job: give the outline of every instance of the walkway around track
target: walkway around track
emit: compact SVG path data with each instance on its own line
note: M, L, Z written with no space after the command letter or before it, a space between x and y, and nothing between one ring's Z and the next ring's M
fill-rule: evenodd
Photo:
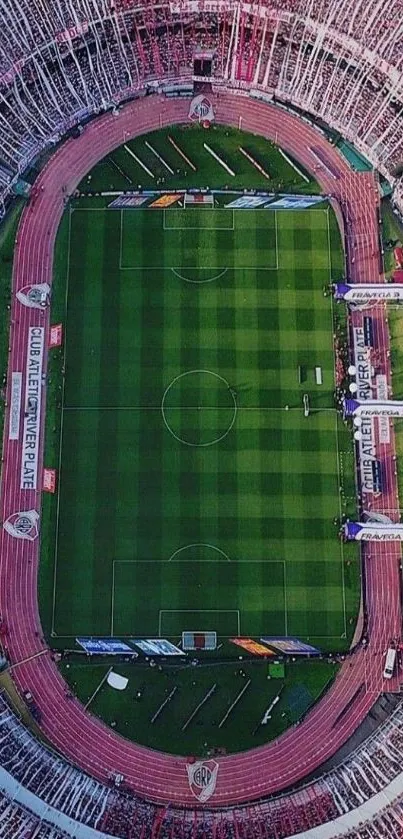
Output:
M369 640L366 648L360 647L343 666L332 687L301 724L266 746L244 753L218 759L219 767L216 790L207 806L218 807L263 797L295 784L325 761L347 740L368 712L385 686L382 679L383 655L390 638L400 635L399 548L382 544L365 551ZM153 752L120 738L97 719L88 714L77 700L67 698L67 690L49 652L15 669L14 678L19 689L30 689L41 709L43 730L58 751L100 780L107 781L111 772L120 772L134 792L160 802L192 805L196 803L187 780L186 759ZM56 153L38 178L39 194L33 209L26 208L21 220L15 252L13 281L14 292L28 283L52 282L53 247L63 208L62 186L70 195L84 174L113 149L132 136L174 123L187 122L188 101L171 101L157 96L127 104L118 117L107 114L88 126L80 138L67 141ZM352 174L344 160L312 126L290 114L269 105L223 92L215 101L217 122L238 126L241 117L243 128L276 140L282 148L315 174L324 191L343 200L349 216L349 237L358 236L352 268L356 280L378 281L376 207L378 196L372 174ZM7 654L11 662L21 661L47 648L41 631L37 600L39 543L14 539L2 529L0 536L0 611L8 627ZM41 492L20 490L20 442L8 440L8 417L5 432L1 503L3 521L12 513L41 507ZM8 381L9 401L12 371L25 371L28 326L49 323L49 314L22 307L13 296ZM397 496L394 468L394 437L389 445L383 447L382 457L386 478L386 489L378 509L395 508ZM379 368L390 377L388 357L388 333L382 306L374 312L379 343ZM336 180L321 166L308 147L321 147L340 175ZM364 241L359 235L363 224L371 233ZM341 712L352 701L347 714ZM43 388L43 417L46 395Z

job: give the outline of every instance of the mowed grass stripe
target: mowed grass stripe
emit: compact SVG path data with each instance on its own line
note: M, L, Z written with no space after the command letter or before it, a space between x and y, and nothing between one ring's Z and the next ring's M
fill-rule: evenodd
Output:
M118 413L114 411L105 412L101 410L98 414L98 421L96 437L96 513L94 535L93 562L93 580L92 591L96 593L96 597L92 599L92 625L96 627L96 635L105 632L105 621L110 627L110 611L112 576L112 568L110 560L114 555L118 527L116 502L118 486L118 475L116 467L116 455L119 445ZM119 336L120 332L120 287L116 270L116 241L119 234L119 216L114 212L104 228L103 257L99 281L102 291L100 330L98 342L99 348L99 382L97 402L100 406L108 405L113 406L118 405L120 400L120 384L119 380L120 358ZM99 608L100 601L103 605Z
M169 602L171 608L185 608L189 588L201 607L218 597L240 610L243 633L285 632L283 563L305 565L320 557L325 569L312 583L310 576L287 580L292 589L316 590L321 601L312 605L312 616L301 617L305 596L290 606L288 630L298 632L299 615L301 632L338 635L343 622L341 590L335 568L341 569L340 549L332 521L339 510L334 411L319 411L304 420L301 395L306 391L324 407L331 407L331 392L326 389L333 376L329 301L319 291L328 278L328 267L316 271L315 229L307 245L302 228L311 224L310 214L279 214L280 271L230 271L209 285L192 285L174 276L169 268L187 259L191 248L195 259L216 263L227 230L210 236L207 250L206 229L192 231L187 241L166 235L155 236L157 214L133 213L123 236L139 249L136 258L145 262L157 242L161 270L117 271L119 224L108 242L108 251L115 251L115 263L102 255L107 269L92 282L99 285L116 284L111 293L112 317L104 316L109 294L104 290L98 309L89 302L89 310L105 343L110 329L119 333L111 354L111 370L100 384L105 360L97 356L97 373L88 377L89 402L97 399L144 409L118 413L107 419L80 420L86 452L79 468L91 502L91 479L83 474L101 454L101 427L109 449L104 467L98 470L97 488L104 517L113 505L113 536L100 539L84 572L94 576L93 562L104 564L90 602L106 603L102 628L110 622L110 592L105 582L115 559L148 567L122 586L122 573L119 569L115 592L115 633L124 632L119 622L121 612L129 633L153 634L157 631L159 603ZM232 433L213 447L193 448L176 441L163 424L160 409L163 392L175 377L190 370L212 370L236 387L239 412ZM221 428L229 391L225 384L214 386L200 376L177 390L179 414L175 422L180 434L196 440ZM194 543L214 544L228 555L237 569L226 573L219 562L192 562L173 575L166 560L181 547ZM298 218L298 256L290 268L286 243L293 237L291 220ZM64 558L81 556L81 529L84 525L80 518ZM260 230L248 244L250 257L266 223L269 241L275 214L260 213ZM96 263L90 252L77 274L78 288ZM235 238L225 257L238 264L238 241L245 257L244 239ZM326 216L319 212L315 220L321 249L326 228ZM306 380L298 385L297 368L302 353L306 359ZM314 363L322 365L325 384L321 389L314 382ZM93 370L88 344L76 362ZM80 626L82 632L92 632L92 604ZM281 401L299 410L271 412ZM103 481L113 460L115 471L113 482ZM82 214L102 218L110 225L111 214ZM282 572L278 578L270 571L277 562ZM68 466L76 476L74 451ZM321 614L325 630L316 632ZM267 241L260 255L268 256Z

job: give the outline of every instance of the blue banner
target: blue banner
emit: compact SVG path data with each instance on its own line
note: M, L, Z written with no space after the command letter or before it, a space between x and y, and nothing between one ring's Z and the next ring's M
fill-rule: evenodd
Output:
M249 209L253 209L261 206L267 203L267 195L263 196L249 196L245 195L236 199L225 205L226 208Z
M138 653L131 647L127 643L114 638L83 638L76 638L76 642L84 649L87 654L92 655L98 654L105 655L129 655L137 657Z
M291 655L321 655L320 650L305 642L296 637L280 636L275 636L273 637L262 637L260 640L272 648L280 654Z
M184 656L185 654L181 649L165 639L142 639L134 640L133 638L133 642L145 655L156 656L154 655L165 656L179 655Z
M270 203L266 204L266 209L286 209L290 210L295 209L297 210L310 208L325 200L324 196L312 196L290 195L288 196L284 196Z

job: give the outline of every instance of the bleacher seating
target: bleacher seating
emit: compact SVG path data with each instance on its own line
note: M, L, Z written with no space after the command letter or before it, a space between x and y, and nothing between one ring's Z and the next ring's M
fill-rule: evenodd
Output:
M14 176L22 172L32 158L80 119L112 106L150 82L192 78L194 48L214 50L213 79L218 84L263 89L323 119L346 136L393 182L395 168L403 159L403 138L398 119L402 111L401 56L403 37L398 23L403 10L401 0L389 0L382 4L382 22L380 27L376 0L321 0L314 4L305 0L274 0L238 14L236 4L201 3L187 0L172 5L165 0L157 6L149 0L109 0L96 15L96 3L90 6L75 0L58 0L45 10L41 0L23 0L17 6L9 0L3 4L0 44L0 196L10 190L9 180L2 177L3 166ZM396 190L396 200L402 209L401 187Z
M41 808L46 805L47 832L29 833L31 822L33 831L38 814L21 812L15 801L0 800L0 837L9 835L1 832L2 818L26 825L26 833L14 834L24 836L59 837L60 824L52 827L53 809L67 818L100 832L123 839L151 839L154 835L161 839L239 839L270 836L279 839L298 834L355 811L364 813L369 800L387 788L401 773L403 750L403 704L399 705L384 724L339 766L301 789L270 800L220 811L189 809L185 811L175 806L163 807L144 801L113 785L107 786L89 777L45 748L19 721L4 699L0 695L0 764L14 780L19 791L23 789L37 797ZM403 826L403 779L401 796L388 808L377 814L370 826L349 833L349 839L379 835L383 825L389 822Z

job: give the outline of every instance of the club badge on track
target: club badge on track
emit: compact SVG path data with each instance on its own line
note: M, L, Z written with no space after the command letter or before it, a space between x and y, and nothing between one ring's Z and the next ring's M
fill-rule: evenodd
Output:
M215 117L213 106L210 100L203 94L200 94L193 98L191 102L188 116L190 120L202 122L203 121L213 122Z
M193 764L188 764L186 766L190 788L194 796L202 803L210 799L214 792L216 787L219 766L213 759L206 761L198 761Z
M36 539L38 535L38 524L39 514L35 509L23 512L15 513L9 516L3 524L4 529L12 536L15 538L32 541Z
M21 304L29 308L45 309L49 305L50 299L50 287L46 282L41 284L32 284L25 286L16 293L16 297Z

